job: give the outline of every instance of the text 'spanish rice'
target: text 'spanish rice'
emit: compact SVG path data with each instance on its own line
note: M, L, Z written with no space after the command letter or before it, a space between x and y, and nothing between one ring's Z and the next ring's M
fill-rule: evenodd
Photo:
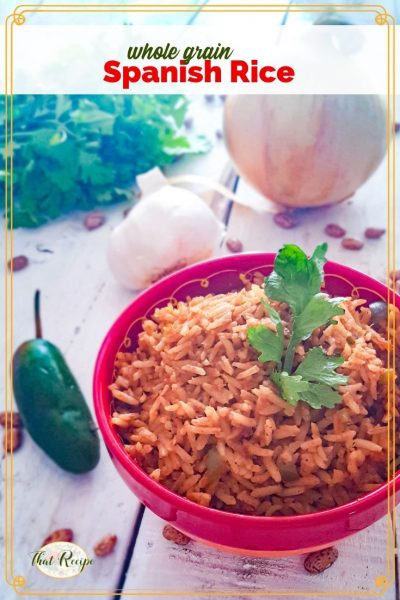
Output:
M337 371L348 376L348 383L338 388L343 400L333 408L314 409L302 401L293 406L282 399L268 376L269 363L259 363L257 354L246 340L248 327L262 323L273 330L274 326L260 300L265 297L262 286L254 284L237 292L193 298L156 309L152 317L143 321L143 330L139 335L137 348L133 353L119 352L116 358L116 376L111 388L114 406L112 422L119 432L127 452L154 479L173 491L201 505L238 513L269 516L311 513L340 505L376 488L387 480L388 417L387 410L387 381L394 374L386 368L388 344L385 330L372 327L370 311L362 299L346 299L341 304L345 313L336 318L337 323L315 330L309 340L296 347L295 365L300 363L308 348L319 346L329 355L341 354L345 361ZM290 325L287 305L277 302L270 302L280 314L286 330Z

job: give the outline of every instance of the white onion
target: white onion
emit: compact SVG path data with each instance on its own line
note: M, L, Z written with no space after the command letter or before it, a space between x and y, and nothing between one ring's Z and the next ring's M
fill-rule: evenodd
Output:
M225 103L224 130L227 147L239 173L264 196L282 205L305 207L324 205L340 201L352 195L375 170L385 155L386 147L386 119L384 107L379 96L367 95L242 95L229 97Z

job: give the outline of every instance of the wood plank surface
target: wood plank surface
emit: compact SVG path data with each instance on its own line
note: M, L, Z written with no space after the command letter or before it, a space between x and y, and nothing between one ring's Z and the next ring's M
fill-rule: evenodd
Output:
M112 321L131 299L131 295L111 284L105 259L104 250L111 227L122 218L121 208L108 215L107 225L89 234L82 225L82 216L75 216L33 231L15 231L15 253L29 256L30 264L27 270L14 274L14 347L33 336L33 296L35 288L42 291L42 315L44 336L60 347L87 400L91 404L91 383L93 366L100 343ZM96 563L92 569L87 569L81 577L69 580L67 587L73 589L79 588L114 589L130 538L132 528L136 519L139 503L115 474L115 470L103 445L101 462L92 473L81 476L70 475L61 470L34 445L29 436L25 433L22 447L14 454L14 575L24 575L27 581L26 590L66 589L66 581L47 578L29 564L29 552L36 550L47 535L55 529L69 527L74 531L74 538L77 543L91 552L95 542L106 533L116 533L119 538L115 556Z
M240 239L243 243L245 252L274 252L285 243L297 243L309 253L317 244L327 240L329 245L328 255L331 260L345 264L385 282L387 277L387 241L386 234L377 240L366 240L364 234L366 227L387 228L386 199L386 173L387 167L385 159L369 181L351 198L343 203L317 209L306 209L297 213L299 225L292 229L283 229L274 223L274 212L258 214L248 208L237 205L233 209L229 225L229 235ZM342 247L341 239L330 238L324 231L325 226L330 223L338 224L346 230L346 236L362 241L365 247L357 251L347 250ZM237 194L249 198L257 195L255 191L241 179ZM400 226L397 221L397 236Z
M110 599L122 580L127 599L132 591L160 592L169 590L173 595L195 591L206 594L231 591L235 594L292 591L304 590L304 597L318 588L328 593L350 590L361 594L374 587L374 577L384 572L386 529L383 521L341 543L339 559L331 569L316 579L303 570L301 557L274 560L247 558L220 553L194 542L181 549L162 538L163 522L146 509L139 533L135 528L140 510L139 502L120 479L103 447L101 462L92 474L76 477L62 472L37 448L25 433L23 445L14 457L14 574L27 578L26 590L74 590L79 598L79 590L107 591ZM110 231L122 218L124 205L106 211L107 221L101 229L88 233L82 226L83 215L76 214L34 231L17 230L14 234L15 254L26 254L30 260L29 268L14 275L14 347L33 335L32 304L34 289L41 288L44 334L63 351L87 399L91 402L91 381L93 365L100 343L111 323L134 297L111 279L105 257L105 247ZM326 222L337 222L346 227L351 237L361 237L366 226L386 226L382 192L385 179L384 163L368 184L346 203L319 211L310 211L303 214L298 228L290 231L279 230L273 223L272 214L260 215L238 205L233 206L227 236L240 238L246 251L274 251L284 242L294 240L308 250L326 237L323 232ZM62 582L45 577L30 566L29 551L35 551L49 531L59 527L71 527L75 534L75 541L90 552L95 542L106 533L116 533L119 539L115 552L107 558L100 559L80 577ZM204 128L215 144L210 154L195 161L181 161L170 174L193 172L218 180L227 163L226 150L214 134L221 129L222 102L217 98L210 102L201 101L193 111L194 127ZM331 240L329 253L330 258L356 267L380 279L385 280L386 242L382 240L367 243L360 253L343 251L338 240ZM101 15L96 22L107 23L140 23L142 15ZM93 15L71 15L70 23L93 23ZM0 597L8 600L17 597L3 582L0 586ZM254 193L242 180L237 188L240 195L249 197ZM53 22L51 16L35 14L31 21L38 24ZM14 5L6 1L0 8L2 18ZM385 600L394 600L397 594L393 586L384 596ZM227 26L227 15L217 17L222 26ZM169 22L185 22L186 14L180 20L168 15ZM198 22L204 24L211 20L205 13ZM126 577L121 577L125 562L127 567ZM138 534L133 548L132 539Z
M27 578L26 590L90 590L109 591L110 597L119 583L125 557L129 550L140 503L118 476L103 445L101 462L92 473L82 476L68 475L49 460L25 433L22 447L14 455L14 520L13 535L14 557L13 573ZM91 385L94 362L102 340L114 320L134 298L135 294L124 289L112 278L106 259L106 246L111 229L122 220L126 205L121 204L105 211L107 223L99 229L89 232L83 226L84 215L76 213L34 230L14 230L14 255L25 255L30 259L29 267L14 274L13 348L34 335L33 312L33 296L36 288L42 291L42 315L44 336L58 346L65 356L88 402L92 403ZM73 529L76 542L91 553L95 542L108 533L117 533L119 541L112 556L99 560L80 577L65 581L48 578L30 565L29 552L36 550L51 531L64 526ZM212 149L208 154L176 163L169 173L175 176L182 171L197 174L204 173L218 181L227 159L222 141L216 135L216 129L221 120L223 102L217 98L210 102L201 97L194 100L191 109L194 130L201 130L212 142ZM11 598L13 593L3 581L0 590L0 598ZM0 393L4 395L3 378L0 384Z
M41 288L43 293L43 315L45 335L57 343L64 352L86 395L90 399L90 379L88 365L92 366L102 337L115 317L134 297L109 278L104 252L108 232L122 217L123 205L107 211L107 224L101 229L88 233L82 226L82 214L66 218L36 231L15 231L15 254L27 254L32 262L28 270L15 274L14 316L15 346L33 334L31 303L34 289ZM138 513L138 502L119 479L106 454L94 473L79 479L61 472L25 437L24 446L15 456L15 548L32 548L55 527L72 526L77 542L89 550L104 533L118 533L119 540L115 555L96 562L96 566L72 582L71 589L110 589L110 596L120 580L122 566L129 548L135 520ZM124 590L155 590L223 592L228 584L235 593L254 589L254 593L268 589L278 593L287 578L293 587L287 589L311 591L317 583L303 571L300 557L274 561L222 555L195 542L183 550L172 547L161 536L162 522L146 510L124 584ZM324 238L322 231L326 222L345 218L352 235L361 235L365 225L380 225L371 198L380 198L384 164L381 173L377 173L364 189L349 204L304 214L302 223L296 231L288 232L275 228L270 214L260 215L238 205L233 206L227 235L243 240L245 250L275 250L282 242L295 240L309 249ZM361 593L368 573L380 574L385 550L384 522L378 524L343 543L344 566L351 563L351 570L340 570L340 563L321 578L328 591L338 582L355 585ZM337 261L358 260L357 267L384 279L385 267L385 242L370 242L373 252L343 255L339 242L330 245ZM174 174L189 171L217 178L222 166L226 164L226 154L221 143L217 141L213 153L195 163L177 164ZM47 590L56 589L57 584L32 570L26 571L26 556L17 552L14 573L28 575L27 589L38 589L39 583ZM222 105L218 99L201 104L208 116L209 135L219 127ZM248 196L254 193L241 181L237 193ZM390 590L388 600L394 598ZM377 212L383 218L383 210Z
M339 558L330 569L319 575L311 575L305 571L303 566L304 556L293 556L279 559L246 557L223 553L193 541L186 546L179 546L162 538L162 530L165 523L151 512L146 510L125 585L123 598L127 599L134 590L146 592L152 600L163 592L178 598L178 593L190 597L190 593L203 594L212 594L219 599L226 595L231 598L233 593L241 598L269 592L274 597L295 593L302 600L309 598L308 593L328 594L335 599L346 592L351 599L366 593L380 593L374 582L375 577L384 574L384 559L386 548L382 531L385 527L384 520L338 544ZM393 585L382 597L386 600L396 600L395 588Z

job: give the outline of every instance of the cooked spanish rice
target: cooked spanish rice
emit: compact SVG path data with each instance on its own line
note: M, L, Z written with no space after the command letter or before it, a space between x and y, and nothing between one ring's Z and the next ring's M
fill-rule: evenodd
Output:
M388 344L385 332L376 330L371 325L371 314L363 300L346 299L341 305L345 311L334 324L315 330L310 339L296 348L295 365L299 363L310 346L320 346L329 354L341 354L345 361L338 371L348 376L348 383L338 388L343 402L333 408L313 409L301 400L294 407L282 399L268 377L272 364L258 362L256 351L247 343L246 332L250 326L263 323L273 331L274 327L260 301L264 296L263 288L255 283L237 292L193 298L156 309L151 319L144 320L137 347L133 353L119 352L116 358L116 378L110 387L114 401L113 423L122 438L126 450L152 478L177 493L201 505L238 513L269 516L302 514L335 507L374 489L386 480L388 434L386 361ZM280 313L288 337L290 321L287 305L276 302L270 302Z

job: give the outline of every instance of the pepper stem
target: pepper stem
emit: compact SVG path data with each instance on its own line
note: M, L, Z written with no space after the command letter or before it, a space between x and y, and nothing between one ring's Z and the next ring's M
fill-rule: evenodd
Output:
M42 338L42 329L40 311L40 290L36 290L34 298L34 310L35 328L35 332L36 338Z

